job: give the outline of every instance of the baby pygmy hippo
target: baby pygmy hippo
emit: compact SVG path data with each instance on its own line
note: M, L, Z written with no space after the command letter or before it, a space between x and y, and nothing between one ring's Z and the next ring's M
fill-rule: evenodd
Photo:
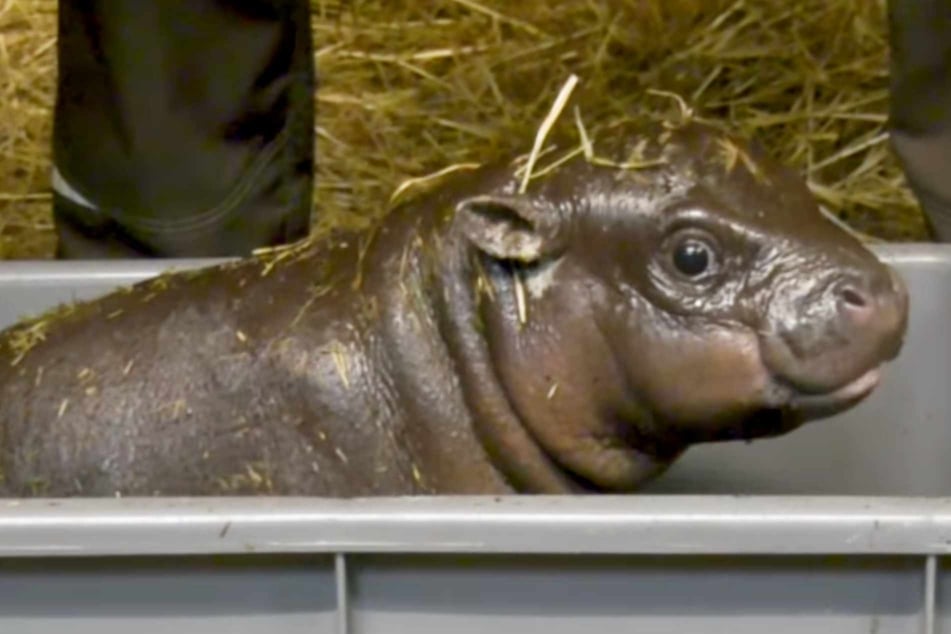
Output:
M748 144L701 122L671 128L618 125L589 152L535 166L527 181L525 160L509 160L448 176L440 185L397 206L366 231L329 234L278 253L201 270L167 275L8 329L0 338L0 490L2 496L269 495L340 496L459 494L627 492L656 477L694 443L775 436L854 406L876 388L881 367L899 354L907 326L908 296L901 279L852 236L826 219L799 175Z

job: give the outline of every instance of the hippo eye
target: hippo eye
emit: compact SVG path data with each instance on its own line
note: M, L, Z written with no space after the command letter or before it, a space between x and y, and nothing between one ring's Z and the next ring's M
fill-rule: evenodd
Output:
M708 272L715 262L715 255L710 245L699 239L690 237L677 244L672 255L673 263L679 273L691 278L696 278Z

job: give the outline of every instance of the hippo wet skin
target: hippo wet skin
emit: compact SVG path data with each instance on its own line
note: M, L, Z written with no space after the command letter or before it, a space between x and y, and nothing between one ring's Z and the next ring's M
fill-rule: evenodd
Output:
M3 496L288 495L341 496L455 494L630 492L657 476L695 443L776 436L854 406L876 388L882 366L899 354L907 326L908 296L901 279L857 240L824 218L802 179L757 148L696 120L679 126L617 127L596 142L595 153L576 153L548 171L539 160L523 192L524 158L454 173L439 185L395 207L368 230L325 235L275 254L192 272L173 273L11 328L0 335L0 492Z

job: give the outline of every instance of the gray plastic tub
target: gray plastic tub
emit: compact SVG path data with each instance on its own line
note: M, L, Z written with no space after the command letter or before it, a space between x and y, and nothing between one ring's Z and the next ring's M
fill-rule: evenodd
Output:
M909 343L874 396L850 413L773 440L697 447L642 496L581 498L465 498L356 500L266 499L0 501L0 632L181 633L387 632L439 633L512 632L539 625L548 634L607 632L658 632L678 634L951 632L951 590L941 564L951 549L951 360L951 246L889 245L878 252L902 272L911 288L912 308ZM93 296L168 268L208 264L207 262L0 263L0 326L61 301Z

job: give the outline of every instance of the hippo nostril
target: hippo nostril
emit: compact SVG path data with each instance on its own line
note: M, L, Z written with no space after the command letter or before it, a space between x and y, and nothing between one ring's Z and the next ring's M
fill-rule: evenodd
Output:
M876 311L874 307L875 302L873 297L868 290L855 284L853 281L843 283L836 288L835 295L839 308L840 313L854 326L863 326L874 320Z
M847 286L840 290L840 297L849 307L856 308L865 308L868 304L865 295L851 287Z

